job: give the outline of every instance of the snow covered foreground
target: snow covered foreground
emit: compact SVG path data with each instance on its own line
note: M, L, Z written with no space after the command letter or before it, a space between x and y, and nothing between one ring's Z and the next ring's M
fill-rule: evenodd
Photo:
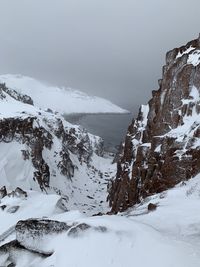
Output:
M49 109L56 111L60 113L70 114L77 113L114 113L128 113L128 110L123 109L107 100L99 97L94 96L90 96L78 90L67 88L62 88L51 86L29 77L20 75L14 75L8 74L6 75L0 75L0 83L5 83L8 88L16 90L18 93L25 94L29 96L33 99L34 106L38 107L44 110Z
M81 230L74 235L69 235L69 231L54 235L37 237L36 235L32 241L28 232L25 232L26 241L25 244L35 250L42 251L45 253L52 253L52 255L47 257L41 256L27 250L17 251L13 250L10 256L15 262L17 267L48 267L69 267L130 267L134 266L141 267L198 267L200 263L200 253L199 249L200 241L200 176L198 176L183 184L183 183L168 191L151 197L143 204L123 214L115 215L111 216L107 215L102 216L88 217L77 211L63 212L57 208L57 202L60 196L52 195L44 195L37 192L29 191L27 199L6 196L1 201L1 206L6 205L5 209L0 211L0 246L16 238L14 227L18 220L30 218L30 216L36 218L47 218L54 220L65 222L69 225L84 224L91 226L90 228ZM0 250L0 266L5 266L7 256ZM147 212L147 207L149 203L154 203L158 206L156 210L152 212ZM9 207L18 205L19 209L14 213L8 213ZM104 229L98 232L97 229Z

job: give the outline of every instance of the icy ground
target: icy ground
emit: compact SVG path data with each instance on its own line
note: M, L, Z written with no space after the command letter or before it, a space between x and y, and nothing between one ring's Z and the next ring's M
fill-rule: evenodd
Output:
M6 205L5 209L0 211L0 245L15 239L15 232L14 227L18 220L31 217L38 218L46 217L71 224L78 223L85 223L91 226L91 228L81 231L76 236L69 236L67 232L60 234L44 237L37 242L37 237L33 245L45 252L53 252L52 256L45 258L34 255L24 249L20 254L13 252L18 267L54 267L103 267L131 267L135 266L140 267L199 267L200 265L200 195L200 175L189 181L179 184L175 188L151 197L142 204L122 214L109 216L109 215L89 217L77 211L61 212L56 204L60 196L52 195L46 195L36 192L28 191L28 199L24 199L13 197L6 197L2 199L1 206ZM149 203L155 203L157 207L156 211L148 212L147 207ZM18 205L19 209L14 213L9 213L8 208ZM0 267L3 263L5 259L0 253ZM104 227L105 231L96 231L96 227Z
M0 75L0 83L5 83L9 89L13 89L20 93L30 96L33 100L35 106L40 108L44 110L49 108L54 111L61 113L71 114L76 113L76 114L81 113L127 113L129 112L127 110L123 109L107 100L99 97L94 96L90 96L80 91L69 88L61 88L49 85L29 77L20 75L14 75L8 74L6 75Z

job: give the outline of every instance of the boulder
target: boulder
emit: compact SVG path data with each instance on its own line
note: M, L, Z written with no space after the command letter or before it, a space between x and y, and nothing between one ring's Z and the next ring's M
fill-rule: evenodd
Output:
M147 209L148 207L148 211L153 211L157 209L157 205L152 203L149 203Z

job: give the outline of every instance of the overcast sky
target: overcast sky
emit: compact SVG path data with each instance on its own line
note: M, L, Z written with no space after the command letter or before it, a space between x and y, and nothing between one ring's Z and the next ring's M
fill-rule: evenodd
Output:
M0 0L0 73L18 73L27 75L59 85L63 85L82 90L86 92L108 98L125 107L130 107L134 110L142 103L146 102L150 96L152 90L158 88L157 81L161 76L161 68L164 63L165 54L167 50L181 45L197 37L200 31L200 0L194 0L73 0Z

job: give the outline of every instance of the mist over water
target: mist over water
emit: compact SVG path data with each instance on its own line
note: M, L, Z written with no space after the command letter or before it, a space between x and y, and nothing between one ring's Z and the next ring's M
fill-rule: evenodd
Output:
M77 124L85 128L91 133L95 135L97 135L103 138L105 147L106 150L112 152L116 152L118 147L123 140L124 140L125 136L128 126L131 122L133 115L131 114L116 114L112 115L108 114L93 114L89 115L81 114L79 115L65 115L66 120L74 124Z
M183 0L164 1L158 0L101 0L97 1L91 0L59 0L55 1L43 0L20 0L16 1L10 0L0 1L1 16L0 21L1 40L0 45L0 73L23 74L37 79L46 81L53 85L75 88L90 94L106 98L125 108L127 103L132 105L131 109L138 105L147 101L151 94L151 90L158 89L157 80L161 78L162 68L165 61L165 53L169 50L182 45L191 40L198 37L200 21L199 17L200 1L196 0L189 1Z

